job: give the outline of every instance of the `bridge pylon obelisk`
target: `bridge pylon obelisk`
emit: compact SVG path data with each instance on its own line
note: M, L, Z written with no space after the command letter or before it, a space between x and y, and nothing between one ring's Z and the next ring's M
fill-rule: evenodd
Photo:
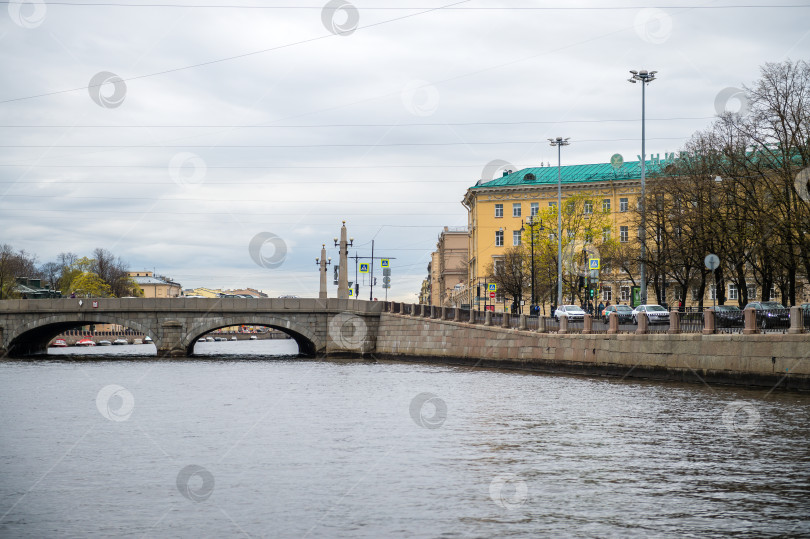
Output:
M319 299L327 299L327 260L326 253L325 244L323 244L319 261L320 278L320 282Z
M353 244L353 237L351 240L347 240L347 231L345 221L343 221L340 238L339 249L339 266L338 289L338 299L349 299L348 271L348 249L349 245Z

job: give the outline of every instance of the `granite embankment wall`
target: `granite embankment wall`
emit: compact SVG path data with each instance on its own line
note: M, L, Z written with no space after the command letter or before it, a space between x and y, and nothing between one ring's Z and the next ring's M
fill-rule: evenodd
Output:
M416 361L461 364L535 371L726 384L810 390L810 334L715 334L711 335L691 334L568 334L542 333L386 313L382 312L376 346L377 356L408 357Z

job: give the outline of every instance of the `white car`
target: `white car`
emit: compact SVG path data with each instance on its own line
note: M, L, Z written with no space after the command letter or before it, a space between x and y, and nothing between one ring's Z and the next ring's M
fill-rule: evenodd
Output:
M638 314L644 312L647 316L650 324L663 323L669 323L670 314L662 305L652 304L638 305L632 312L632 319L634 324L638 324Z
M567 316L569 321L580 320L584 320L585 311L579 307L575 305L562 305L555 310L554 315L555 320L559 320L561 316Z

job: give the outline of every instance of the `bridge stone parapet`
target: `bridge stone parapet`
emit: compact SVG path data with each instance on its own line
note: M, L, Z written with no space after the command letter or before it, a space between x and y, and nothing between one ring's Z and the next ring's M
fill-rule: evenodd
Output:
M592 334L544 333L446 320L415 319L386 313L381 316L377 342L377 354L382 357L409 357L415 360L540 371L657 379L787 388L810 390L810 334L761 334L757 335L681 333L677 334Z
M287 333L298 343L300 353L305 355L368 354L375 350L380 313L386 308L386 303L343 299L277 298L160 298L156 299L134 298L110 298L70 299L65 298L45 300L0 300L0 353L15 356L44 353L50 340L63 331L91 324L119 324L136 330L152 338L161 356L190 355L197 339L206 333L222 327L241 325L269 326Z

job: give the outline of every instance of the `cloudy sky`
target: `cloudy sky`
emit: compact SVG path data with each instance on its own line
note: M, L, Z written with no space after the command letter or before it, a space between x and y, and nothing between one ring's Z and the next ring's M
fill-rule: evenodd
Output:
M661 2L646 7L637 1L561 2L533 1L323 1L192 0L47 2L27 0L7 2L0 14L0 126L0 242L35 253L43 263L65 250L86 255L101 246L124 258L133 269L154 269L189 287L255 287L272 294L316 295L319 282L315 262L323 242L336 261L332 239L345 219L359 256L369 256L373 239L376 254L393 257L391 298L413 302L441 227L466 225L466 212L460 203L466 188L490 172L486 164L499 159L520 168L557 161L547 137L572 137L563 154L563 164L606 162L615 152L632 161L640 151L641 86L627 83L628 69L658 70L658 79L647 88L648 154L676 151L693 132L707 126L718 109L741 107L732 90L755 80L763 63L808 58L810 3L786 0L777 7L743 0ZM250 244L258 236L266 262L266 268L252 260Z

